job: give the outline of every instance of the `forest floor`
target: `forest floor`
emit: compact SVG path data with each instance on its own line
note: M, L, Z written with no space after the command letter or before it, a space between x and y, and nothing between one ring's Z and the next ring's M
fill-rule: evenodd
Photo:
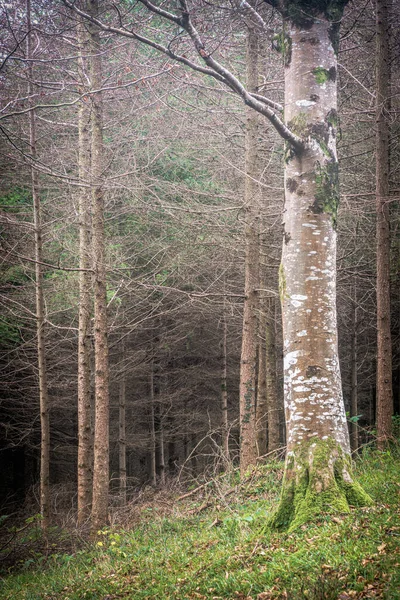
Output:
M28 542L39 529L34 519L14 538L25 552L12 567L5 559L0 584L0 598L6 600L100 600L135 599L214 600L258 600L281 599L297 600L400 599L400 453L398 448L388 452L365 452L356 465L358 480L375 501L375 506L364 509L352 509L350 514L324 517L292 533L272 533L264 528L266 519L277 502L282 474L282 462L271 462L257 468L241 483L235 471L216 477L201 487L192 489L190 495L174 490L156 492L148 490L124 510L114 511L119 523L100 532L97 542L90 544L82 541L74 548L67 543L72 539L71 531L54 528L50 533L46 553ZM9 545L0 552L10 556Z

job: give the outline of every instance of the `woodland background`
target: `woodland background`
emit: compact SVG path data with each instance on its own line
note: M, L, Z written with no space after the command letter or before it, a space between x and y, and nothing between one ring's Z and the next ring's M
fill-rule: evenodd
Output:
M119 453L126 451L128 497L132 497L147 484L163 486L178 476L181 482L217 473L227 461L222 449L221 398L227 392L230 461L237 462L239 437L239 374L244 288L244 137L246 114L240 100L212 79L180 66L140 43L102 33L104 137L106 158L105 183L105 217L110 359L110 463L112 503L121 503ZM82 92L77 62L76 18L61 3L36 0L32 3L33 59L27 60L24 45L27 32L24 2L1 3L1 154L0 213L2 245L0 274L2 313L1 321L0 492L7 509L34 503L39 474L40 436L36 334L34 233L31 186L31 164L38 174L42 217L45 347L47 362L51 436L50 473L52 512L76 505L79 230L78 193L85 184L78 174L78 106L90 100ZM355 1L347 8L342 24L339 57L339 87L341 203L338 216L338 316L341 366L346 407L359 432L359 445L374 442L376 377L375 201L375 20L372 2ZM282 349L278 281L282 234L283 178L284 144L272 128L260 120L257 155L261 311L274 320L276 393L282 407ZM400 409L400 251L399 214L400 172L399 35L400 5L396 2L391 6L390 161L391 284L394 403L397 416ZM214 11L212 22L204 5L204 29L220 58L238 77L245 78L245 33L238 11ZM277 34L260 39L259 88L277 102L283 101L283 61L279 46L281 23L276 13L264 4L263 17ZM36 105L36 156L32 156L29 139L29 110ZM283 409L279 410L280 446L285 448ZM121 437L121 404L126 406L126 435ZM358 394L358 414L351 414L351 395ZM266 337L260 326L260 348Z

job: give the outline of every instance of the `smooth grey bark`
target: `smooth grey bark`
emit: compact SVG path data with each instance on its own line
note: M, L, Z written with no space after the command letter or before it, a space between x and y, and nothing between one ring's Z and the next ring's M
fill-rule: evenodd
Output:
M271 525L281 528L294 528L323 512L349 512L349 504L368 504L371 500L353 479L348 428L344 407L338 353L336 310L336 222L339 197L336 143L337 119L337 59L334 44L338 42L338 27L344 2L332 0L317 4L306 1L289 1L280 3L286 26L283 47L285 54L285 119L287 126L305 141L302 149L288 147L285 158L285 187L284 238L280 276L284 345L284 387L287 436L287 452L281 502L271 521Z
M42 529L46 532L49 526L50 520L50 433L48 385L45 342L45 314L43 284L43 245L42 234L41 205L38 175L34 165L31 168L31 184L34 220L35 258L35 281L36 315L37 349L39 389L39 401L41 436L40 455L40 509ZM31 13L31 1L27 0L26 5L27 22L26 55L28 59L28 97L32 96L34 92L33 48ZM31 110L29 114L29 140L30 152L33 162L37 157L36 147L37 141L35 111Z

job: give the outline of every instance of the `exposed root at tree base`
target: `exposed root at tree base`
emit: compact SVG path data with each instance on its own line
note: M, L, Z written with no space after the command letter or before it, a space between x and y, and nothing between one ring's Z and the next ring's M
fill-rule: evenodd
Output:
M373 503L371 498L353 478L352 473L351 457L346 453L334 439L326 440L313 438L303 444L287 457L280 502L276 510L267 522L267 528L292 531L305 523L309 523L328 514L341 514L350 512L350 506L368 506Z

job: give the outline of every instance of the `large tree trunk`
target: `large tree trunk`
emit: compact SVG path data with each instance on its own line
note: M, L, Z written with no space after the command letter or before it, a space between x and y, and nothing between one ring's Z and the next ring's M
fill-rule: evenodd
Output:
M280 287L283 315L285 407L287 429L287 454L281 502L270 523L276 526L293 528L324 512L347 512L350 504L369 503L370 499L352 478L349 437L342 395L338 354L336 312L336 215L338 200L338 169L336 151L337 96L337 59L332 43L335 33L327 17L329 13L309 16L310 2L293 3L288 1L290 18L285 45L286 49L285 88L285 121L304 141L304 149L288 149L286 154L285 186L284 239L280 279ZM340 2L328 3L336 22L340 17Z
M241 360L240 377L240 472L245 473L249 466L256 464L257 455L256 438L256 379L258 307L259 269L258 265L259 261L258 237L259 231L259 213L256 203L256 199L258 186L256 180L258 116L254 111L248 108L246 112L245 155L245 243L246 247L245 264L245 279ZM247 36L247 55L246 59L247 85L249 90L255 91L258 84L258 46L257 33L250 25Z
M78 465L77 469L78 483L78 523L81 524L89 518L91 509L93 472L92 465L93 444L91 415L92 411L91 400L91 325L92 303L92 274L90 270L92 266L91 241L91 200L90 189L84 186L89 181L91 168L90 153L90 106L88 102L82 99L79 105L78 122L78 153L79 177L82 186L79 190L79 236L80 240L79 257L79 314L78 337ZM78 24L78 36L79 50L78 69L82 93L86 87L87 69L88 41L85 25L81 20Z
M41 428L40 473L40 504L41 524L44 531L48 529L50 517L50 495L49 482L50 460L50 438L49 405L46 361L45 338L45 318L43 284L43 260L42 237L41 208L38 175L34 165L31 169L31 184L33 203L35 242L35 276L36 310L37 349L38 365L39 391L40 424ZM36 161L36 128L35 113L33 109L29 113L29 139L31 158ZM28 31L27 42L27 59L32 61L31 6L30 0L27 0L26 6L27 12L27 27ZM28 62L28 96L31 97L34 92L33 85L33 62Z
M106 276L105 253L104 208L104 192L102 184L104 165L103 129L102 122L102 95L100 91L91 95L92 142L91 146L92 172L93 232L93 255L95 300L94 305L95 382L95 429L94 452L93 491L92 522L93 535L107 523L108 513L109 469L109 374L107 328ZM102 74L100 37L96 27L88 23L90 38L91 54L90 58L91 66L90 72L92 90L100 90L102 86ZM98 6L98 0L89 0L88 5L92 15L97 16Z
M393 396L392 387L392 358L390 320L390 227L389 204L389 134L388 111L390 66L389 45L388 0L376 0L376 215L377 261L377 280L376 284L377 296L377 430L378 446L382 449L386 446L392 435Z

